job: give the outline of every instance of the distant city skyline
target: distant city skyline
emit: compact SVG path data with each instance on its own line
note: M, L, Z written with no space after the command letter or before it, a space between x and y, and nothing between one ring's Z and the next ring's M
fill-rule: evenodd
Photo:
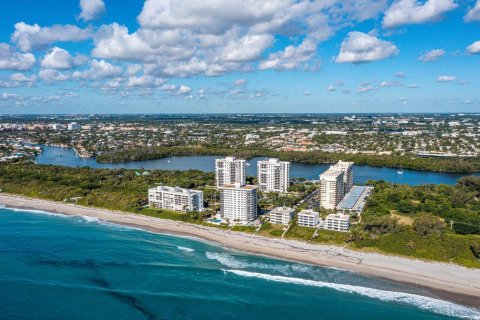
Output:
M203 0L135 0L129 1L95 0L0 1L0 114L208 113L480 113L480 0L457 1L453 0L326 0L322 1L294 0Z

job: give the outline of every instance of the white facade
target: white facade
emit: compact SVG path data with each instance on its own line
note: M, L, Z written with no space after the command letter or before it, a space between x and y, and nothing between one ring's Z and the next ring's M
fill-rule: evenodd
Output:
M286 207L277 207L270 211L269 216L270 214L270 222L274 224L279 224L288 225L293 217L294 210L292 208Z
M280 161L276 158L272 158L270 159L257 162L257 172L258 184L261 191L268 192L287 192L289 186L290 180L290 162L284 161Z
M346 232L349 230L350 221L350 217L349 215L341 214L329 214L326 218L325 225L324 223L324 228L330 230Z
M331 170L335 170L343 172L343 195L347 194L351 189L353 186L353 162L347 162L340 160L338 163L330 167Z
M319 223L320 222L319 217L319 213L314 211L310 209L306 210L303 210L298 213L297 222L298 226L311 227L316 227Z
M239 183L235 184L227 184L220 188L220 206L222 217L231 224L246 224L256 219L257 217L257 186L249 185L242 185Z
M157 186L159 187L150 188L148 192L149 200L149 206L164 209L184 212L193 211L203 211L203 193L202 191L187 189L177 187Z
M215 163L216 183L217 189L225 185L240 183L242 186L246 184L246 176L245 172L246 166L246 160L241 160L234 157L227 157L224 159L216 159Z
M68 124L67 129L71 131L74 130L80 130L81 128L81 126L76 122L72 122Z
M320 175L320 205L327 209L335 209L337 205L342 199L344 194L343 190L344 180L344 173L341 171L329 169Z

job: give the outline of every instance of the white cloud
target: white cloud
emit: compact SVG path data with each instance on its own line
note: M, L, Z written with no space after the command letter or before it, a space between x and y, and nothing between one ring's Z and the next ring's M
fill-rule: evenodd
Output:
M15 82L26 83L32 83L36 81L36 77L35 75L27 76L22 73L15 73L10 76L10 79Z
M88 21L96 19L105 11L105 5L103 0L80 0L80 4L81 12L79 18L85 20L83 21Z
M248 83L248 80L244 79L238 79L234 81L234 85L237 86L239 86L244 85Z
M165 91L172 91L176 90L176 86L172 84L166 84L162 85L161 89Z
M268 69L283 70L288 70L296 68L302 64L312 59L316 54L317 45L311 40L306 39L297 47L290 45L288 46L282 51L270 54L268 59L260 62L259 67L262 70Z
M158 78L151 76L147 75L143 75L141 76L132 76L128 78L127 86L130 87L141 87L150 88L157 87L165 83L165 79Z
M242 38L233 40L224 47L222 55L223 60L228 61L240 62L243 61L249 61L258 59L263 51L272 44L273 40L273 36L265 34L261 34L257 35L246 35Z
M476 41L470 45L466 48L466 51L471 54L480 54L480 40L478 41Z
M70 79L70 75L68 74L62 73L56 70L52 69L41 69L39 72L39 78L40 78L45 81L50 82L56 82L65 81Z
M378 85L381 87L387 88L390 87L397 87L402 85L399 82L395 81L391 82L393 81L383 81Z
M189 94L192 90L191 88L185 85L181 85L178 90L177 93L177 95L185 95Z
M90 63L90 69L83 71L77 71L72 74L74 78L82 79L99 80L119 76L121 75L123 71L121 67L113 65L109 63L104 60L99 60L93 59Z
M7 70L23 71L31 68L34 64L36 60L33 54L29 53L20 53L13 50L9 45L4 43L0 43L0 69Z
M458 7L454 0L428 0L423 3L417 0L398 0L391 5L386 12L382 24L384 28L391 28L411 24L418 24L440 20L442 18L443 14Z
M480 0L477 0L477 1L474 7L469 10L465 16L464 19L466 22L479 21L480 19Z
M327 91L331 92L336 91L337 88L336 87L334 84L330 84L327 88Z
M455 81L457 78L455 76L447 75L441 75L443 76L438 76L436 80L438 82L448 82Z
M365 83L357 87L357 92L360 93L366 93L372 91L374 91L378 89L379 88L368 83Z
M81 29L74 25L55 25L51 27L41 27L37 24L33 25L29 25L23 22L15 23L15 30L11 37L11 41L17 45L22 51L28 51L35 49L42 48L56 42L76 42L83 41L91 37L92 32L89 28L85 29Z
M441 49L433 49L420 56L418 59L423 62L432 62L437 60L441 57L445 55L445 50Z
M407 85L407 88L412 89L416 89L420 88L420 86L416 84L411 84Z
M118 59L144 63L144 73L160 77L186 77L197 75L215 76L235 71L253 71L255 67L276 70L319 67L315 59L317 46L351 21L362 21L376 16L385 8L386 0L348 0L340 2L336 0L320 1L298 0L228 0L193 1L187 0L146 0L140 14L137 18L140 26L137 30L129 31L127 27L114 23L102 26L94 37L95 46L91 53L95 58L110 59ZM267 49L272 47L277 36L288 38L291 42L303 39L300 43L290 43L281 51L271 53L264 61L260 61Z
M45 55L41 62L42 68L51 69L68 69L72 68L73 63L75 59L70 55L68 51L58 47L54 47Z
M354 31L348 34L347 38L342 41L340 52L335 61L338 63L343 63L348 62L355 63L368 62L385 59L396 55L399 51L397 47L393 43L379 39L375 36L360 32Z
M400 78L404 78L406 77L406 73L404 72L396 72L395 75L395 77Z

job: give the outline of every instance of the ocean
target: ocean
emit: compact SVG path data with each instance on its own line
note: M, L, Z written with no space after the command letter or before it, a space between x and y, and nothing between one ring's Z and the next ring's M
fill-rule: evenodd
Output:
M334 268L325 268L236 252L192 238L158 234L102 222L91 218L66 216L38 211L0 208L0 319L276 319L356 319L480 319L480 310L429 297L424 290L403 285Z

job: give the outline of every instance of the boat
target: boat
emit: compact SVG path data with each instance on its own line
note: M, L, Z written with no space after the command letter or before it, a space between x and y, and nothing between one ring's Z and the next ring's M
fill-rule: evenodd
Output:
M402 167L400 167L400 168L397 172L397 174L403 174L404 172Z

